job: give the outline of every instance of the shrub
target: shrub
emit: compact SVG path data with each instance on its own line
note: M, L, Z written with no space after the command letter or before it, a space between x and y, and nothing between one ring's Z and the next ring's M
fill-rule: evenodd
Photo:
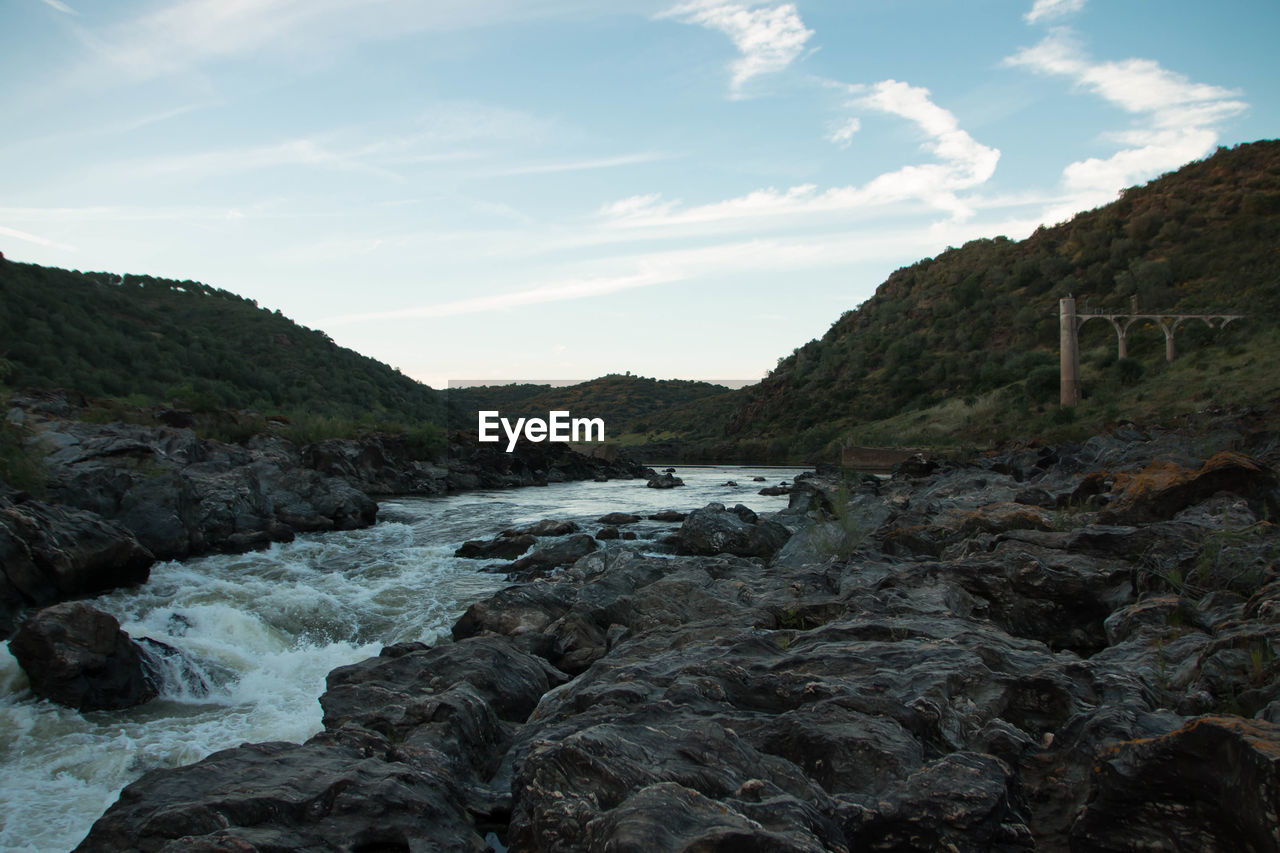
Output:
M1114 367L1118 380L1122 385L1129 386L1136 385L1144 375L1145 369L1142 363L1132 358L1128 357L1116 360Z
M1024 385L1026 396L1032 403L1046 403L1051 401L1059 394L1060 386L1060 369L1047 365L1041 365L1033 369L1028 375Z

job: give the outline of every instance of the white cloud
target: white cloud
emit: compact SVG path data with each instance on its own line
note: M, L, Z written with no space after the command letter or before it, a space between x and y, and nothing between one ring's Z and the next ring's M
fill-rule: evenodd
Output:
M975 211L955 194L959 191L983 184L993 176L1001 152L977 142L960 127L954 114L932 102L929 90L888 79L869 87L853 87L849 90L858 95L851 105L902 117L916 124L927 138L922 147L940 162L909 166L880 175L864 186L837 187L821 192L812 183L781 190L772 187L756 190L740 197L681 210L672 202L662 202L658 195L637 196L607 205L600 211L619 226L636 227L683 225L729 220L847 211L919 199L960 219L968 218ZM845 124L842 129L861 127L857 118Z
M1083 9L1086 0L1036 0L1032 8L1024 17L1027 22L1034 24L1046 19L1058 19L1078 12Z
M23 231L6 227L0 225L0 236L9 237L45 247L71 252L78 251L75 247Z
M851 145L853 138L861 128L861 122L859 118L853 117L837 125L833 126L825 138L842 148L847 148Z
M79 13L74 9L59 0L42 0L46 5L60 12L71 15L78 15Z
M794 3L755 8L759 5L715 0L695 0L680 4L659 14L658 18L669 18L719 31L728 36L742 55L731 64L732 76L731 87L735 96L740 95L743 85L753 77L784 70L802 54L809 39L814 33L805 26Z
M1088 194L1092 203L1103 201L1122 188L1181 165L1211 152L1219 137L1218 124L1248 108L1236 91L1191 81L1185 76L1166 69L1153 60L1132 58L1116 62L1094 62L1067 32L1059 31L1005 60L1008 65L1028 68L1039 73L1065 76L1126 112L1141 118L1141 124L1109 137L1126 147L1108 158L1091 158L1070 164L1064 171L1064 180L1069 190Z

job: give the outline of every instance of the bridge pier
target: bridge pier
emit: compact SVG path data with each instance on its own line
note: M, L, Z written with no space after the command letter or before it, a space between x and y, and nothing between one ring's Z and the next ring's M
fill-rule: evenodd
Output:
M1078 324L1075 299L1070 296L1060 299L1060 406L1076 406L1080 400L1078 333Z

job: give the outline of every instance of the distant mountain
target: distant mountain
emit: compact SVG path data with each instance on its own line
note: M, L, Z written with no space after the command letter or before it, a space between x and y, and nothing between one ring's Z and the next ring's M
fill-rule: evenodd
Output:
M444 424L443 401L438 393L382 363L335 344L325 333L301 326L238 295L195 282L96 272L84 273L0 260L0 381L14 387L66 388L94 397L127 398L137 404L169 402L190 410L249 409L270 413L302 413L340 418Z
M664 433L674 426L682 437L696 437L707 410L715 410L715 402L733 395L727 387L706 382L612 374L568 386L521 384L456 388L447 390L451 428L475 429L479 410L497 410L505 417L546 417L550 410L568 410L576 417L602 417L606 423L606 436L611 440L617 437ZM721 417L714 419L712 434L722 434L724 417L731 410L722 406ZM672 421L672 412L684 412Z
M1219 333L1192 322L1177 330L1177 347L1191 365L1163 365L1163 334L1157 329L1131 331L1129 351L1141 366L1127 365L1126 381L1144 370L1150 380L1167 370L1180 370L1180 398L1167 401L1188 409L1212 400L1224 390L1221 371L1239 369L1237 397L1249 401L1250 383L1261 401L1275 390L1268 380L1246 381L1247 369L1272 368L1280 354L1274 326L1280 315L1280 141L1264 141L1228 149L1123 193L1117 201L1015 242L1005 238L977 240L895 271L866 303L840 317L823 336L794 350L761 384L744 389L723 431L730 440L783 440L796 452L812 453L857 433L857 426L893 419L901 427L904 412L919 411L921 423L945 400L970 407L969 418L1008 417L1010 424L1027 424L1028 408L1053 409L1057 394L1058 300L1073 294L1081 307L1127 309L1134 296L1144 310L1194 312L1231 309L1251 318ZM1094 320L1081 332L1088 390L1107 403L1094 416L1130 417L1130 403L1151 402L1152 389L1132 389L1116 375L1115 335L1106 323ZM1001 405L980 407L977 398L1007 388ZM896 426L877 435L885 444L906 439ZM1062 422L1077 415L1052 413ZM1239 365L1222 361L1239 356Z

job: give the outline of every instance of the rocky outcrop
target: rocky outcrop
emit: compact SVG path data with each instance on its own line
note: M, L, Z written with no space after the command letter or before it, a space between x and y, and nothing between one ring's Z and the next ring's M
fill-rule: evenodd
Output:
M383 657L334 672L324 699L326 733L289 753L294 773L304 772L307 752L359 741L370 773L396 763L428 780L419 807L434 815L401 845L476 845L458 826L497 827L514 850L1001 850L1274 849L1280 736L1279 531L1266 518L1270 464L1254 454L1229 461L1243 479L1210 480L1140 516L1102 514L1126 506L1126 486L1161 457L1200 480L1218 469L1163 433L1141 434L1054 448L1023 448L972 461L910 460L889 480L810 478L796 485L789 510L769 517L716 505L691 513L682 528L711 555L663 556L612 545L529 582L517 583L471 606L454 626L452 645L389 647ZM343 811L340 827L321 804L313 818L288 805L269 821L237 815L227 803L270 801L287 782L273 772L206 786L189 768L156 772L131 786L85 842L160 847L161 815L204 815L199 844L258 842L269 829L277 847L305 846L320 824L346 847L382 823L399 828L404 800ZM197 766L204 774L256 760L261 746ZM736 556L724 544L771 537L776 524L780 546Z
M24 622L9 643L9 649L27 674L33 692L39 696L69 707L84 711L128 708L149 701L159 693L159 676L144 650L123 631L115 618L82 602L65 602L40 610Z
M731 554L744 557L758 557L767 560L773 557L790 536L790 531L777 522L759 519L754 512L740 504L728 511L721 503L712 503L701 509L690 512L674 537L674 545L679 553L700 555Z
M21 492L0 491L0 640L12 635L20 611L72 598L92 595L109 589L141 583L146 580L155 557L127 530L87 511L49 505Z
M667 472L660 475L656 475L648 479L647 485L649 488L662 489L668 489L683 486L684 484L683 480L675 476L673 473Z
M243 551L292 538L296 532L356 528L374 523L377 504L345 482L299 466L289 445L283 441L262 442L256 450L199 438L189 430L166 427L153 428L130 425L51 421L41 425L41 439L54 448L48 457L50 495L61 504L97 513L132 532L158 559L180 558L213 550Z

